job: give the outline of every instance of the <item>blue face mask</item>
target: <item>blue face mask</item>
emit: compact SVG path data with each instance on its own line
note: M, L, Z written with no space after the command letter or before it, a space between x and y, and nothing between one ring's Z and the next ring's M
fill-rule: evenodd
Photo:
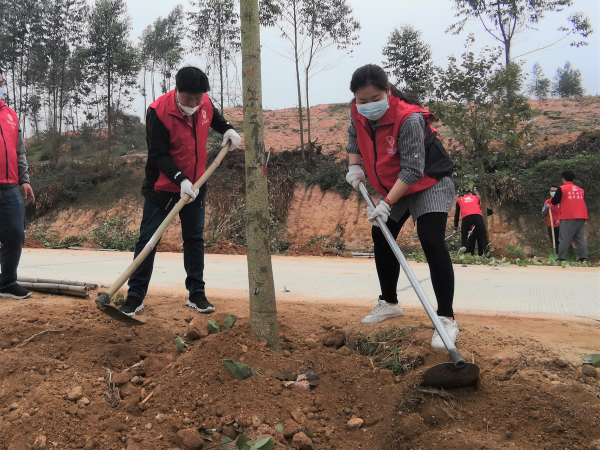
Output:
M556 192L554 191L555 192L550 192L551 197L554 197Z
M0 89L0 97L4 96L4 90L1 86Z
M388 99L387 95L384 99L377 101L369 103L361 104L356 105L358 113L362 115L369 120L379 120L386 112L389 107L388 103Z

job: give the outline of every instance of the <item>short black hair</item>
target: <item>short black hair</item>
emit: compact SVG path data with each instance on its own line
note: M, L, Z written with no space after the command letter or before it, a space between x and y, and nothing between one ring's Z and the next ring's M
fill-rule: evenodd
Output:
M210 88L209 81L207 76L203 71L196 67L188 66L180 69L177 73L175 78L176 80L176 87L178 92L194 94L209 92Z
M553 188L558 189L558 186L554 185L551 185L550 188L552 189Z
M568 182L572 182L576 177L575 173L574 172L570 170L567 170L562 173L562 178L563 178Z

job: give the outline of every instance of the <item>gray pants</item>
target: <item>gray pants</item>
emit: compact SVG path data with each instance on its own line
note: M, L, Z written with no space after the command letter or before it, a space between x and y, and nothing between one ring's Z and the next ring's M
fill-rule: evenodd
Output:
M558 252L558 258L563 260L567 259L568 252L572 242L575 242L576 246L576 252L580 260L588 257L587 244L585 236L585 219L565 219L560 221L559 245Z

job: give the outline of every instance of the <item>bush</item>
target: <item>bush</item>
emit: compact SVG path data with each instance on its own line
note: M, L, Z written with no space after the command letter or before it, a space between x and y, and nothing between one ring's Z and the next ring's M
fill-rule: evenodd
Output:
M139 232L129 230L128 225L131 222L125 218L114 217L104 222L92 232L93 239L96 243L104 248L115 249L122 251L133 251L139 238Z
M41 152L38 157L38 161L49 161L51 158L50 152L47 150L45 150Z

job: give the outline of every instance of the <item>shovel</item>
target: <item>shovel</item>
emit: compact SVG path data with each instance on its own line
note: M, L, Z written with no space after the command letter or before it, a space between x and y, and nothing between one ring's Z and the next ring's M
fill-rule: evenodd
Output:
M188 203L189 195L185 194L174 207L158 228L144 248L125 271L113 284L105 293L100 293L96 301L96 305L98 309L110 317L116 320L131 326L145 325L145 322L140 321L122 312L111 304L111 298L117 292L136 270L158 243L164 232L181 209ZM231 147L231 143L229 141L219 153L214 161L192 187L193 190L199 189L213 173L222 161Z
M382 218L378 217L377 222L417 295L421 303L442 340L448 352L452 362L438 364L428 369L425 373L422 385L429 387L441 389L453 389L476 386L479 375L479 367L472 363L466 362L456 347L451 341L438 316L396 242ZM361 193L370 208L376 208L364 184L360 181L359 188Z

